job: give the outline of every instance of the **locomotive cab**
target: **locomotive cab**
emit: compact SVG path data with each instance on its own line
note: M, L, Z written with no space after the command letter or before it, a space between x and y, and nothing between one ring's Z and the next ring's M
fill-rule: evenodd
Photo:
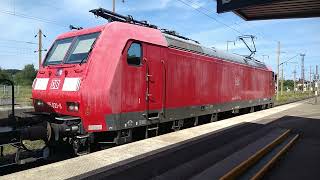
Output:
M58 38L54 43L47 54L40 70L33 84L33 97L34 107L37 112L47 112L66 115L77 116L80 108L80 94L79 92L82 79L86 72L88 66L87 63L88 62L90 53L93 49L100 32L90 32L92 33L81 34L73 36Z
M90 60L91 52L94 51L95 44L99 38L103 25L95 28L69 32L58 37L49 50L38 73L36 78L33 83L32 88L32 96L34 108L37 113L49 114L48 122L50 122L54 135L55 142L64 136L68 136L72 137L78 134L85 134L85 132L81 120L81 109L83 106L81 103L81 92L80 90L88 69Z

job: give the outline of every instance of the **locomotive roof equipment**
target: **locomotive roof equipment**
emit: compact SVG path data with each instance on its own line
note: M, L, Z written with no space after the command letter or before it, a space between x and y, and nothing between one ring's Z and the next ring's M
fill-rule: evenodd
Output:
M133 19L134 18L130 15L126 16L121 15L105 9L103 8L97 8L99 9L94 9L89 11L98 17L102 17L106 19L110 22L116 21L129 23L134 24L151 28L153 28L157 29L158 27L155 25L150 24L146 21L140 21Z
M239 36L239 39L243 41L243 42L250 51L250 55L246 56L234 54L226 53L223 51L217 50L213 48L209 48L201 46L199 42L186 37L181 35L173 30L163 29L159 29L158 26L151 24L146 21L140 21L135 19L130 15L124 16L102 8L94 9L88 11L92 13L97 17L101 17L108 20L108 22L112 22L117 21L147 27L157 29L161 31L166 39L169 46L170 47L197 53L213 57L217 57L236 62L244 64L248 64L259 67L266 67L264 63L252 57L256 53L256 49L254 41L254 36L250 35ZM248 45L244 39L247 38L251 38L253 45L254 49L252 50Z
M122 22L129 23L133 24L147 27L157 29L159 28L156 25L150 24L146 21L139 21L134 19L131 15L125 16L121 15L105 9L103 8L97 8L99 9L95 9L88 11L99 17L101 17L107 19L109 23L110 22L117 21ZM176 31L165 29L160 29L163 33L178 37L185 40L190 40L195 42L199 44L199 42L180 35Z

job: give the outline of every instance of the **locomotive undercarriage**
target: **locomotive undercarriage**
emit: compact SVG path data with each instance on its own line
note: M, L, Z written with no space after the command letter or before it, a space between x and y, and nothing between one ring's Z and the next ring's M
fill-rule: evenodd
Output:
M86 154L90 152L90 145L93 141L92 140L92 135L83 133L82 127L80 121L62 121L52 120L52 116L44 114L28 113L23 113L23 116L15 115L10 115L10 117L7 121L3 120L0 124L0 144L1 156L4 157L4 147L10 145L16 148L14 162L10 162L4 165L5 166L8 164L23 164L41 159L45 159L48 158L51 150L55 150L56 146L62 143L71 145L74 151L74 155L81 155ZM35 141L40 140L44 142L44 146L40 149L28 149L25 144L26 141ZM26 158L26 153L28 154ZM2 166L0 163L0 167Z
M12 86L12 102L11 113L7 119L2 119L0 122L0 156L3 160L5 155L5 147L12 146L17 150L8 155L13 158L7 158L4 162L0 161L0 167L15 164L23 164L35 161L40 159L44 159L48 158L51 150L55 149L56 145L60 144L63 142L71 145L74 151L74 154L79 155L90 153L90 145L93 141L93 137L92 134L88 134L83 130L80 117L78 118L67 116L60 116L55 114L36 112L26 112L15 114L14 101L14 85L12 81L8 80L0 80L0 82L8 84ZM43 141L43 146L39 148L33 149L26 146L26 141L36 141L38 140Z

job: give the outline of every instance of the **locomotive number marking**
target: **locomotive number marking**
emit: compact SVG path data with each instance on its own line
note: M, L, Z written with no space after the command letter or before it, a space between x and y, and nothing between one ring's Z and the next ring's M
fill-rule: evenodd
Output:
M50 85L50 89L59 89L60 81L61 80L52 80Z
M51 107L55 109L62 109L62 107L61 103L49 102L46 103Z

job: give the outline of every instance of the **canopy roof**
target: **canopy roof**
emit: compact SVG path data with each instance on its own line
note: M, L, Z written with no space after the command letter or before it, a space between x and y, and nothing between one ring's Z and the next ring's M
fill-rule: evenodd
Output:
M320 17L320 0L217 0L217 12L220 13L231 11L241 17L245 20L263 20L273 19L296 18L303 18L316 17Z

